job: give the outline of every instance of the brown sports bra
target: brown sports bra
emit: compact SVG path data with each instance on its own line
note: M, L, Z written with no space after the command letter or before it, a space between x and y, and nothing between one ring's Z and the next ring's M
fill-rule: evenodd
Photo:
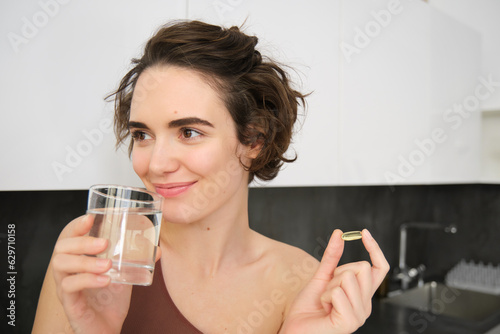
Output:
M161 333L172 334L203 334L190 323L181 313L175 305L170 296L165 285L161 267L160 261L157 261L154 272L153 282L151 286L134 286L132 291L131 302L128 314L124 322L121 333L126 334L148 333L149 334Z

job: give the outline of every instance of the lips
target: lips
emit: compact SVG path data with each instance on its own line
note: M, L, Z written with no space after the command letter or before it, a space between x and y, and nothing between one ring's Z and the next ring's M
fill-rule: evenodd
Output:
M185 192L192 186L197 182L195 181L193 182L182 182L178 183L158 184L153 184L156 192L165 198L169 198L178 196Z

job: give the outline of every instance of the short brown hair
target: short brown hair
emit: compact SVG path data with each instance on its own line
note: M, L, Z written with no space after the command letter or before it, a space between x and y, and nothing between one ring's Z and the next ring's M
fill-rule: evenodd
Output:
M238 138L242 144L249 145L258 142L262 144L262 148L256 158L252 160L250 166L244 166L250 173L249 182L253 180L254 176L262 180L271 180L276 177L280 168L284 162L292 162L297 159L284 157L290 143L299 105L305 106L305 95L293 89L287 72L283 70L283 66L267 58L263 58L255 48L258 41L257 37L244 34L238 27L225 28L197 21L176 21L160 28L157 32L146 44L143 56L139 59L132 59L133 68L123 77L117 90L108 97L115 96L115 130L118 146L129 136L128 124L133 93L138 78L145 69L157 65L171 65L195 70L218 90L236 126ZM128 149L131 154L133 142Z

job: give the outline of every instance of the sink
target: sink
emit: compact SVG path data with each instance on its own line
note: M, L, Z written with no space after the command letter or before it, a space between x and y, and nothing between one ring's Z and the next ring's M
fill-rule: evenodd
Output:
M500 295L495 295L449 287L443 284L435 282L429 282L420 287L413 288L393 295L383 300L383 302L403 306L437 315L442 315L463 320L474 322L482 322L496 316L500 315Z

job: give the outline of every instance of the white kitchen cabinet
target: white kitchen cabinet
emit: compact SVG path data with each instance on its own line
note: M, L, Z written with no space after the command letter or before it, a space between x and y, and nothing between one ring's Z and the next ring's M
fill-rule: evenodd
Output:
M451 17L481 34L481 64L482 74L486 76L491 75L497 84L492 92L492 94L483 100L481 106L482 110L491 111L500 110L500 86L497 85L500 81L500 49L500 21L498 18L500 14L500 2L496 0L429 0L430 6Z
M0 42L0 89L2 96L0 100L4 138L0 151L0 190L86 189L92 184L101 182L140 185L140 180L135 175L125 150L115 151L115 140L112 128L112 114L113 104L103 102L104 97L119 85L119 81L129 68L130 59L139 55L144 43L158 26L171 18L186 18L186 0L167 1L159 0L135 1L64 1L60 0L46 1L29 0L2 2L0 12L0 26L2 38Z
M463 103L473 93L478 82L480 58L479 48L480 36L472 29L442 14L421 1L381 1L343 1L342 10L343 44L341 99L341 143L340 148L341 184L413 184L478 182L480 167L480 122L476 108L460 125L452 129L445 114L456 103Z
M500 141L498 141L499 126L500 94L500 52L500 21L497 17L500 13L500 2L495 0L430 0L429 4L440 11L478 32L481 36L481 44L479 48L481 52L481 77L490 83L482 86L487 87L480 99L480 111L483 115L474 115L474 119L481 118L481 135L482 139L481 146L482 157L481 162L481 175L479 179L482 183L500 183Z
M481 120L480 109L481 97L485 94L489 94L489 88L485 84L488 79L481 74L481 37L479 33L471 28L441 12L430 7L431 29L430 41L431 53L431 80L429 85L431 94L431 126L443 131L443 141L437 144L434 153L429 156L429 163L432 169L430 175L429 183L476 183L480 180L481 168Z
M430 97L430 47L429 43L430 23L427 4L421 2L380 1L342 1L342 37L340 43L342 53L341 62L341 82L340 135L339 159L341 167L340 183L344 185L367 184L387 185L413 183L424 183L430 178L430 166L426 163L414 163L417 159L414 151L417 146L416 142L429 135L430 123L429 115Z
M456 101L461 101L477 82L479 36L466 26L446 17L441 17L437 11L422 1L323 1L311 2L217 1L209 3L199 0L189 2L189 17L230 25L239 25L246 19L247 31L254 32L262 39L283 53L277 57L293 65L310 64L310 69L305 71L306 87L311 87L315 92L310 98L308 115L295 147L299 154L299 160L286 168L271 185L288 186L317 185L371 185L418 184L452 182L474 182L478 177L480 143L478 118L474 115L453 132L443 127L443 113ZM449 47L442 48L442 41L449 43ZM311 22L308 26L296 22Z
M114 136L111 130L112 104L103 102L104 96L115 88L128 67L131 58L138 55L147 39L159 25L173 18L199 19L218 24L243 26L244 31L259 36L259 50L296 69L291 74L299 89L311 92L306 117L302 116L290 154L298 153L298 161L286 166L277 178L265 186L313 186L417 184L479 181L480 115L474 111L458 125L456 114L445 114L456 103L465 103L479 83L480 35L471 28L441 13L426 2L405 0L266 1L220 0L134 1L82 2L52 1L59 6L50 8L35 0L9 4L0 14L2 34L9 37L2 40L0 87L4 93L0 105L5 121L8 141L0 147L2 156L0 190L84 189L97 182L141 185L124 150L114 151Z
M481 181L484 183L500 183L500 110L494 111L486 111L482 113L482 160L482 177Z

